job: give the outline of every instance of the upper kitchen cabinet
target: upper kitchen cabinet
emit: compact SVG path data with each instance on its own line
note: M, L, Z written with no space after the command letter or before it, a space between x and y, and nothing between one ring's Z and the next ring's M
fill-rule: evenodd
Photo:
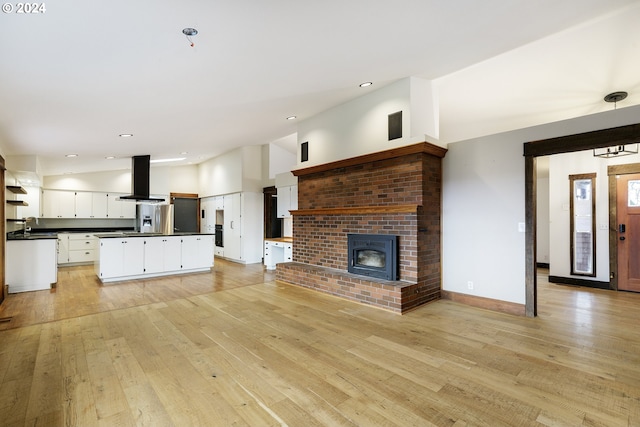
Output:
M57 190L42 190L42 218L75 218L75 192L71 191Z
M108 202L106 193L82 192L76 192L75 203L75 218L92 218L103 219L108 217Z
M277 188L277 218L287 218L291 216L290 211L298 209L298 185L294 185L290 186L281 187Z
M131 201L125 201L119 200L119 197L126 194L114 193L109 193L107 199L107 212L109 218L121 218L132 219L136 217L136 203Z

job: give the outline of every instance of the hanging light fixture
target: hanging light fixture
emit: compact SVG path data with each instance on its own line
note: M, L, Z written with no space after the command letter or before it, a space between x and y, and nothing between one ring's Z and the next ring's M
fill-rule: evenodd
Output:
M185 35L190 44L191 47L194 47L194 43L191 38L193 36L197 35L198 33L198 31L196 29L192 28L184 28L182 31Z
M594 157L607 158L619 157L634 154L638 154L638 143L633 144L625 144L608 147L598 148L593 150ZM618 91L609 94L604 97L604 101L610 103L614 103L614 109L617 109L617 102L625 99L628 95L628 93L624 91Z
M594 149L593 152L594 157L609 158L618 157L635 154L638 154L638 143L627 145L619 145L612 147Z

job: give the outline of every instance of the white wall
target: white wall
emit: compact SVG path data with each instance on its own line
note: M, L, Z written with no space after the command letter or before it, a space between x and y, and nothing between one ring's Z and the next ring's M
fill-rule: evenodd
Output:
M115 171L103 171L99 172L49 176L43 177L42 188L52 189L86 191L131 193L131 170L117 170ZM168 195L173 192L178 193L198 193L198 165L172 166L152 166L150 170L150 193L157 195Z
M321 113L298 124L298 153L300 153L300 144L308 141L309 157L308 162L301 162L298 154L297 166L301 168L313 166L429 140L429 142L436 143L437 126L435 118L437 114L434 110L435 90L430 81L410 77L391 84ZM403 111L403 138L388 141L388 115L399 111Z
M276 175L293 170L296 166L296 154L288 151L275 144L268 144L269 151L268 166L268 175L269 179L275 179Z
M442 234L443 290L520 303L524 303L525 294L524 283L524 250L525 234L518 229L518 224L525 222L524 199L524 158L522 154L522 140L506 134L448 145L449 149L443 161L443 229ZM473 282L473 290L468 290L468 282Z
M204 162L199 165L198 175L199 175L199 192L200 197L206 197L234 193L242 191L242 149L236 149Z
M169 168L169 189L171 193L197 193L199 185L198 180L198 165L185 165L183 166L173 166Z
M443 222L442 242L443 289L450 291L524 304L525 296L524 233L518 232L518 223L525 221L524 203L525 197L523 142L532 141L637 123L640 116L640 106L619 109L574 119L451 144L443 162ZM555 232L551 230L551 248L555 247ZM474 290L468 290L467 281L474 281ZM550 202L550 211L554 210L553 202ZM551 266L555 264L551 251Z

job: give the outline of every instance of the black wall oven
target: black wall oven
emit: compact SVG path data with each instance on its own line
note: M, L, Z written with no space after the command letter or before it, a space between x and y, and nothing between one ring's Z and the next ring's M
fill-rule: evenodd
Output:
M219 247L223 247L223 225L219 224L215 224L215 246Z

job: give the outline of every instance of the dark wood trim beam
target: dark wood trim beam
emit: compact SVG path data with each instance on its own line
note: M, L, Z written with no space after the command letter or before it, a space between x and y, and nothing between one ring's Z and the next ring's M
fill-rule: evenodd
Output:
M580 151L626 144L630 144L640 142L640 124L634 124L619 127L600 130L585 133L528 142L524 144L524 156L540 156Z
M528 156L525 159L525 313L527 317L533 317L537 316L537 273L536 269L537 259L537 200L536 201L537 186L536 157Z
M296 176L302 176L347 167L400 157L407 155L421 153L432 155L441 158L443 158L448 150L445 148L437 146L427 142L421 142L421 143L409 145L379 152L364 155L306 168L291 171Z
M391 206L371 206L351 207L329 208L307 209L293 210L289 212L293 215L291 216L304 215L341 215L364 214L393 213L416 213L421 205L395 205Z
M199 197L198 194L194 193L170 193L170 199L177 198L196 199Z

